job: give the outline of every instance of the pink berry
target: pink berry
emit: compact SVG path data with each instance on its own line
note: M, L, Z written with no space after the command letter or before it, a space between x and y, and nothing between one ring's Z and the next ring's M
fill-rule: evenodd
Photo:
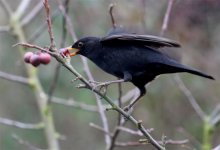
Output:
M26 63L30 63L30 58L33 54L33 52L26 52L24 55L24 60Z
M45 64L45 65L49 63L50 63L51 59L51 55L47 53L40 53L39 56L40 63Z
M39 66L40 64L39 55L37 54L33 54L30 58L30 63L35 67Z
M63 48L59 49L60 54L64 57L65 57L70 54L69 50L66 48Z

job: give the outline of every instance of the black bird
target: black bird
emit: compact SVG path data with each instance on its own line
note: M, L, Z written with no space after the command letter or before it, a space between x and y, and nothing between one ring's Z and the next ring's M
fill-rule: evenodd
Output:
M104 37L87 37L80 39L71 46L66 49L71 50L77 50L69 55L74 56L78 54L85 56L106 72L115 76L122 80L104 82L103 85L108 85L112 83L124 82L128 81L132 83L140 90L140 94L128 107L128 109L132 107L137 100L143 96L146 92L145 85L151 81L157 76L161 74L175 73L182 72L186 72L207 78L214 79L213 77L187 66L181 64L158 50L163 47L181 47L178 43L169 39L148 35L129 34L124 32L120 30L114 30Z

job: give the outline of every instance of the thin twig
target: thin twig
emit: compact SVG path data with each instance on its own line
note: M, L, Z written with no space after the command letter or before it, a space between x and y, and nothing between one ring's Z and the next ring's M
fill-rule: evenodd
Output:
M20 20L20 19L23 15L27 9L31 1L32 0L22 0L19 5L17 9L14 13L13 15L17 17L15 18L18 20Z
M206 115L198 104L196 100L193 96L191 92L187 89L185 85L181 79L178 75L175 75L174 77L175 81L177 84L179 88L182 92L187 98L193 108L198 115L201 119L202 120L204 121L206 117Z
M135 135L143 136L143 135L139 130L135 131L131 129L121 126L118 126L117 128L122 131ZM151 129L147 129L147 130L149 133L153 131L154 130L152 127Z
M54 52L52 52L47 49L43 48L39 46L26 43L17 43L12 46L14 47L20 45L26 47L27 48L31 48L38 49L38 50L46 52L52 55L53 56L54 55L58 56L58 54Z
M98 112L98 107L96 106L90 105L80 102L78 102L72 99L67 100L60 98L54 97L53 96L51 100L53 103L65 105L68 106L70 106L84 110L88 111L97 112Z
M110 132L105 132L107 131L103 128L93 123L90 123L89 125L94 128L101 131L110 136L112 136Z
M36 147L29 143L30 142L25 141L19 137L15 134L13 134L12 137L16 140L17 140L19 144L23 145L29 149L30 150L47 150L45 149L41 149Z
M11 81L17 82L22 84L29 85L29 81L28 78L23 77L15 75L0 71L0 78L1 78Z
M8 6L8 2L4 0L0 0L0 2L2 5L4 9L5 9L9 16L11 16L13 12L9 5Z
M35 29L35 30L31 35L27 41L31 43L33 43L41 34L42 36L43 31L47 28L47 22L43 22L45 23L41 23L43 24L38 27L40 28ZM59 16L59 10L58 9L56 10L52 13L51 21L53 22L57 17L58 14Z
M220 104L218 104L214 109L211 114L210 116L211 118L214 117L219 113L220 113Z
M171 12L171 9L173 5L174 0L169 0L165 15L163 21L162 28L161 29L160 36L164 36L165 31L167 30L168 25Z
M41 9L42 11L43 6L41 1L39 2L38 3L28 14L27 12L27 14L21 21L22 26L24 26L28 24L36 17L39 12L40 14Z
M48 26L48 31L50 39L51 46L49 47L53 49L55 48L54 36L52 30L52 23L50 15L50 7L48 1L49 0L44 0L43 2L46 12L46 18Z
M51 101L51 98L55 90L59 76L60 72L61 65L62 64L58 63L56 64L56 68L54 72L54 77L53 77L51 85L49 89L48 96L48 103L52 102ZM62 39L61 37L60 47L64 47L67 35L66 25L66 21L65 17L63 17L62 30ZM65 13L69 12L68 11L68 8L69 0L65 0Z
M206 115L202 110L201 107L200 107L190 91L191 90L188 90L182 80L178 74L176 74L174 79L177 84L179 88L184 94L187 98L194 109L199 116L204 122ZM173 5L174 0L169 0L169 1L165 15L163 22L163 25L162 26L160 35L163 36L165 32L167 29L169 21L169 17L171 13L171 9Z
M26 129L42 129L43 127L43 123L32 124L26 123L21 122L5 118L0 118L0 124L3 124L8 126L12 126L17 128Z
M220 123L220 113L214 117L210 120L210 123L214 126L215 126Z
M111 19L113 29L114 27L115 29L117 25L116 24L113 14L113 10L115 6L115 4L111 3L109 6L109 12Z
M116 142L116 146L121 147L139 146L148 144L150 143L144 142ZM166 144L177 145L181 145L185 144L189 142L189 140L185 139L187 140L166 140L165 142ZM158 141L158 143L162 144L164 142L162 141Z

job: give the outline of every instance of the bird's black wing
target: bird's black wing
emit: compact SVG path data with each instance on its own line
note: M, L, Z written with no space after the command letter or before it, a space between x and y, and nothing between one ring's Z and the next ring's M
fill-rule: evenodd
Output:
M166 47L180 47L180 44L176 42L169 39L155 36L149 35L144 35L132 34L123 33L119 34L110 34L102 38L101 41L102 43L111 42L118 42L123 41L130 42L141 45L157 48Z

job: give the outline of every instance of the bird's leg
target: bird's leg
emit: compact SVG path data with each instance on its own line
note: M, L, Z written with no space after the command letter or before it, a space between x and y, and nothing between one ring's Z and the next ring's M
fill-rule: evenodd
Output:
M134 105L138 100L146 94L146 90L145 87L141 87L143 88L139 88L140 92L140 95L136 98L130 102L130 104L124 107L124 110L128 112Z
M126 72L124 72L124 78L119 80L108 81L104 82L90 81L88 82L93 83L97 84L92 88L95 89L98 87L100 87L101 90L104 86L105 88L111 84L116 83L127 82L132 80L132 77L130 73Z

